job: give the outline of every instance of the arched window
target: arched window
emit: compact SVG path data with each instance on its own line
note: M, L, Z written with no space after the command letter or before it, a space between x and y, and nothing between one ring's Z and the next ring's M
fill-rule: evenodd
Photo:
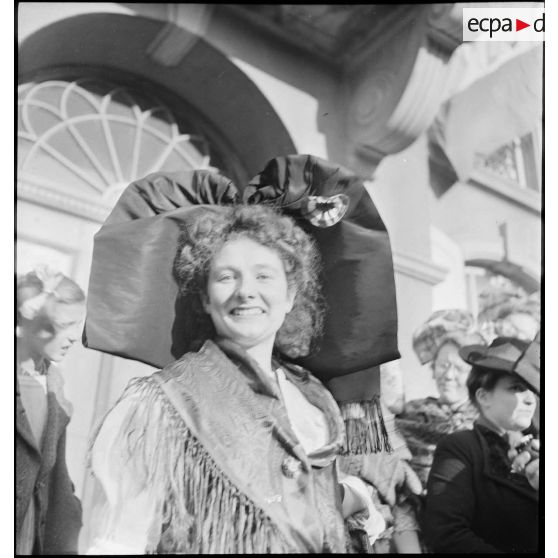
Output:
M189 169L210 168L210 152L207 140L199 134L189 133L184 123L178 123L170 109L155 98L128 87L115 85L103 80L85 78L72 81L54 80L20 85L18 92L18 179L21 196L34 195L38 191L48 190L51 200L56 203L56 194L111 208L123 189L133 180L159 170L175 171Z

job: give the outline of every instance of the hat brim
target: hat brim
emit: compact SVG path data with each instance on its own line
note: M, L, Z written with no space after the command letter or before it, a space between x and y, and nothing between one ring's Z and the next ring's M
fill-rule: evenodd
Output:
M524 358L526 351L522 351L510 344L497 346L470 345L460 349L459 354L463 360L469 364L491 370L504 372L517 375L538 395L540 395L540 368L528 359ZM510 354L511 358L502 358L506 352Z

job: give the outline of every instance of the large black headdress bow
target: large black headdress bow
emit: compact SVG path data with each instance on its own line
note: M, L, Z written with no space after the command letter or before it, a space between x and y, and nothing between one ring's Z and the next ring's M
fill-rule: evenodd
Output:
M315 353L298 361L326 384L340 403L370 400L379 395L379 364L398 358L396 301L392 259L388 233L361 179L347 169L310 155L293 155L274 159L241 191L226 177L207 171L152 174L131 184L125 191L95 238L84 342L88 347L163 368L187 351L194 336L189 324L187 307L180 296L173 269L181 229L192 219L203 218L204 211L219 211L222 206L239 203L271 205L291 217L316 240L323 262L323 292L328 306L323 337Z

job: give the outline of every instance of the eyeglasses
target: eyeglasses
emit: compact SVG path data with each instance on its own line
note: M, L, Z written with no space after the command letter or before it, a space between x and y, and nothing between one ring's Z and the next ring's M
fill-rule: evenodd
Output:
M464 363L462 365L449 361L444 361L442 362L435 363L433 367L433 371L435 375L442 375L448 372L452 368L459 374L468 374L471 367Z

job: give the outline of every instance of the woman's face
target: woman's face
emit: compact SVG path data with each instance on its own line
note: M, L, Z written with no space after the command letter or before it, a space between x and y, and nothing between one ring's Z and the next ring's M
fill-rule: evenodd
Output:
M248 238L241 237L227 242L213 258L208 279L204 308L210 316L218 334L237 343L246 349L268 342L273 345L276 333L283 323L286 315L293 307L295 293L289 291L284 265L277 252Z
M536 407L536 396L519 377L510 374L503 377L498 381L493 390L489 391L481 388L477 393L477 400L483 415L497 426L505 430L518 431L528 428L533 418Z
M459 347L452 342L446 342L440 349L433 364L433 374L440 397L440 402L450 405L464 401L468 398L468 393L466 383L471 366L461 359L458 353Z
M85 303L68 304L55 302L48 305L40 315L32 322L22 328L22 340L26 345L32 356L37 359L45 359L51 362L61 362L69 350L81 336L85 314Z

